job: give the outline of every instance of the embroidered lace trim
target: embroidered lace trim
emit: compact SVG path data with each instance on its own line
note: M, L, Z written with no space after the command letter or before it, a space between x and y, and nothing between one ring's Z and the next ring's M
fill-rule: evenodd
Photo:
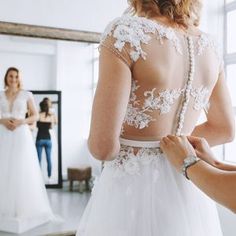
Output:
M157 39L163 44L163 39L168 39L179 54L183 55L183 50L180 43L180 40L173 28L162 25L152 20L148 19L144 17L130 16L127 15L114 19L106 28L101 38L100 46L104 46L110 50L114 53L128 65L129 64L126 58L122 55L122 51L128 42L131 48L128 53L128 54L133 62L136 62L140 57L145 60L148 54L142 49L142 44L148 44L152 38L150 34L155 34ZM196 47L196 55L201 56L206 48L213 48L216 53L220 59L218 51L213 39L203 32L199 37ZM107 45L106 40L108 36L112 36L115 40L114 45Z
M143 51L142 47L142 43L147 45L151 38L150 33L157 34L157 39L159 39L160 43L163 43L163 38L166 38L170 40L178 53L182 54L182 50L180 45L180 41L175 32L172 28L169 28L159 24L158 23L143 17L124 16L115 19L108 25L103 34L101 38L101 45L104 46L104 42L108 36L113 36L116 40L114 44L114 48L121 52L124 47L126 43L129 43L132 49L129 53L130 57L134 62L140 58L146 59L146 52Z
M163 154L160 149L161 148L140 148L136 154L135 155L134 149L133 147L124 145L121 145L121 148L119 153L115 160L109 162L105 162L104 166L107 167L115 169L114 173L114 177L121 177L128 174L129 175L137 175L141 174L140 171L142 166L145 165L152 163L152 165L158 168L160 159L161 158Z
M134 126L135 128L142 129L148 126L150 122L155 121L155 119L151 115L152 110L158 110L161 115L170 112L172 106L178 98L184 94L185 89L175 89L165 90L157 94L155 94L156 89L154 88L153 90L144 92L144 96L146 97L143 106L140 107L140 102L137 98L135 92L139 89L140 85L137 85L137 81L134 80L132 83L131 93L124 122L131 126ZM209 90L207 88L202 87L198 88L191 88L190 91L191 96L194 98L194 110L200 110L206 107L208 103Z

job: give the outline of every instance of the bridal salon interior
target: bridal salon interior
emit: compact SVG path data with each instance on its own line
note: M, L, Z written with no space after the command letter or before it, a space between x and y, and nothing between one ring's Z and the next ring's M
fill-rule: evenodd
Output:
M127 0L89 0L85 1L77 0L20 0L0 0L0 119L3 119L6 106L10 106L9 111L14 108L13 100L17 100L16 107L22 98L33 99L41 120L26 124L31 132L22 130L17 133L17 129L9 134L2 127L4 123L0 123L0 236L7 236L20 235L24 236L63 235L71 236L76 234L86 207L104 168L104 162L95 159L91 154L87 145L87 140L89 135L93 101L97 86L99 74L99 44L102 34L109 23L116 18L126 14L128 6ZM226 78L232 101L234 116L236 116L236 32L235 28L236 18L236 0L201 0L203 5L200 24L200 29L213 37L218 46L219 54L224 60L224 67ZM216 202L216 206L223 236L236 236L236 215L230 210ZM213 151L217 159L236 166L236 140L232 142L214 147ZM102 234L87 230L76 235L85 236L140 236L175 236L167 233L162 234L151 232L136 234L122 232ZM20 77L22 93L15 96L11 103L7 97L7 90L14 84L10 83L12 76L8 81L7 72L9 76L16 74ZM50 140L46 141L44 134L39 132L48 128ZM45 215L41 214L39 218L35 217L39 209L45 209ZM180 236L195 235L206 236L206 234L191 234L175 234ZM203 112L198 122L202 123L205 117ZM27 111L24 116L31 116L31 112ZM201 218L212 216L202 214ZM165 227L172 228L171 223ZM15 137L10 136L16 131ZM19 154L24 149L24 155ZM160 211L165 211L164 205ZM44 111L47 115L43 118ZM106 208L106 203L101 207Z

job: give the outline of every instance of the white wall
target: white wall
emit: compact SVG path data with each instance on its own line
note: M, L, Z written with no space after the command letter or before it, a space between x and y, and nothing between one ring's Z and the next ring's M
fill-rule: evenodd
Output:
M115 17L122 14L126 7L126 0L79 0L19 0L0 0L0 21L14 22L38 25L55 27L81 30L99 32L103 31L106 24Z
M62 91L62 139L63 147L62 145L63 167L63 175L66 176L66 171L67 167L73 167L81 165L88 164L88 160L90 156L87 149L86 140L88 136L93 94L92 96L93 76L93 60L94 49L93 45L85 43L74 43L61 41L57 43L57 89Z
M55 52L55 47L52 42L53 41L47 42L46 40L22 38L20 37L15 37L0 35L0 78L3 78L6 70L9 67L14 66L21 69L21 75L23 79L23 84L25 89L38 90L43 89L41 90L47 89L53 87L54 80L55 76L53 76L54 72L53 67ZM0 88L3 88L3 79L0 79Z

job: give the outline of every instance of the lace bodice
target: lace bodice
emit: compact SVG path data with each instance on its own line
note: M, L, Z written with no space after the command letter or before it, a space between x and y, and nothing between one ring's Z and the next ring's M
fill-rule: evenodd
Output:
M138 89L137 81L133 80L132 83L131 94L124 122L125 123L136 128L141 129L148 127L149 123L156 120L150 113L156 110L158 111L160 115L166 114L166 113L170 112L172 106L176 101L179 97L184 95L185 88L179 89L167 89L160 92L156 94L156 88L154 88L150 91L145 91L144 94L145 99L143 104L140 107L140 102L137 98L135 93ZM194 98L194 102L193 107L196 110L200 110L208 107L209 90L203 86L198 88L191 88L190 95Z
M146 134L147 133L145 129L149 129L152 134L153 127L159 131L160 136L170 133L187 133L191 132L202 109L209 107L209 99L215 84L222 69L222 62L219 56L213 39L207 34L200 32L196 35L185 35L156 21L141 17L125 15L114 20L107 27L101 39L101 46L111 51L129 67L133 75L130 97L122 130L122 134L135 132L135 129ZM169 125L169 128L162 128Z
M3 118L7 118L24 119L26 115L27 111L27 102L29 99L33 99L33 97L32 93L24 90L21 90L17 95L17 96L13 102L12 107L10 107L9 101L8 101L4 91L0 91L0 117Z

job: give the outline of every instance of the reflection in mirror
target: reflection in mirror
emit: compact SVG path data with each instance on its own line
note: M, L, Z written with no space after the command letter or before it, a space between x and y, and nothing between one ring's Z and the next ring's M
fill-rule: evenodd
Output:
M61 164L61 151L60 128L61 116L60 112L61 108L61 92L57 91L33 91L35 99L39 113L39 119L33 127L32 127L39 161L41 168L44 180L47 187L62 187Z
M97 177L100 173L100 163L93 161L93 164L87 160L91 157L87 149L87 139L89 130L91 111L91 106L98 75L98 52L96 44L86 43L23 37L4 35L0 35L0 77L3 78L5 72L8 67L13 66L19 68L23 79L23 89L33 92L37 110L40 111L40 103L45 98L49 98L52 103L52 109L49 111L54 114L57 120L49 131L51 139L51 168L48 164L44 146L42 149L41 162L41 172L46 186L50 188L55 188L62 187L62 178L63 180L63 190L59 189L47 189L47 193L52 207L53 212L58 213L62 218L66 219L60 226L60 232L71 231L76 231L78 223L90 196L90 192L78 193L79 185L77 180L74 184L73 192L70 192L67 171L70 168L80 168L84 166L92 166L92 177ZM49 233L58 233L58 225L51 223L32 229L23 235L45 235ZM36 122L31 128L33 129L34 145L36 151L37 136L38 130ZM4 90L4 84L1 78L0 83L1 90ZM39 165L37 152L35 157ZM38 201L39 194L34 198ZM1 231L0 236L6 235ZM61 120L61 112L64 116ZM10 231L14 229L7 229Z
M48 90L62 91L62 98L63 102L62 107L63 118L61 126L63 135L62 146L62 173L63 179L67 179L67 168L82 164L86 162L88 153L86 147L86 140L88 136L89 127L90 123L91 107L94 89L96 84L98 62L97 55L97 45L83 42L72 42L68 41L43 39L4 35L0 35L0 77L4 77L4 71L10 66L15 66L20 69L22 78L24 78L23 85L24 89L32 91L33 90L41 91ZM72 140L71 135L72 130L79 133ZM45 158L42 157L42 165L44 165ZM3 81L0 81L0 87L3 87Z
M0 195L0 230L16 233L21 233L52 220L53 216L44 184L42 180L42 176L37 159L37 154L31 131L30 126L36 122L38 117L35 105L33 94L22 87L22 79L18 68L12 67L7 69L4 78L4 91L0 91L0 190L3 191Z

